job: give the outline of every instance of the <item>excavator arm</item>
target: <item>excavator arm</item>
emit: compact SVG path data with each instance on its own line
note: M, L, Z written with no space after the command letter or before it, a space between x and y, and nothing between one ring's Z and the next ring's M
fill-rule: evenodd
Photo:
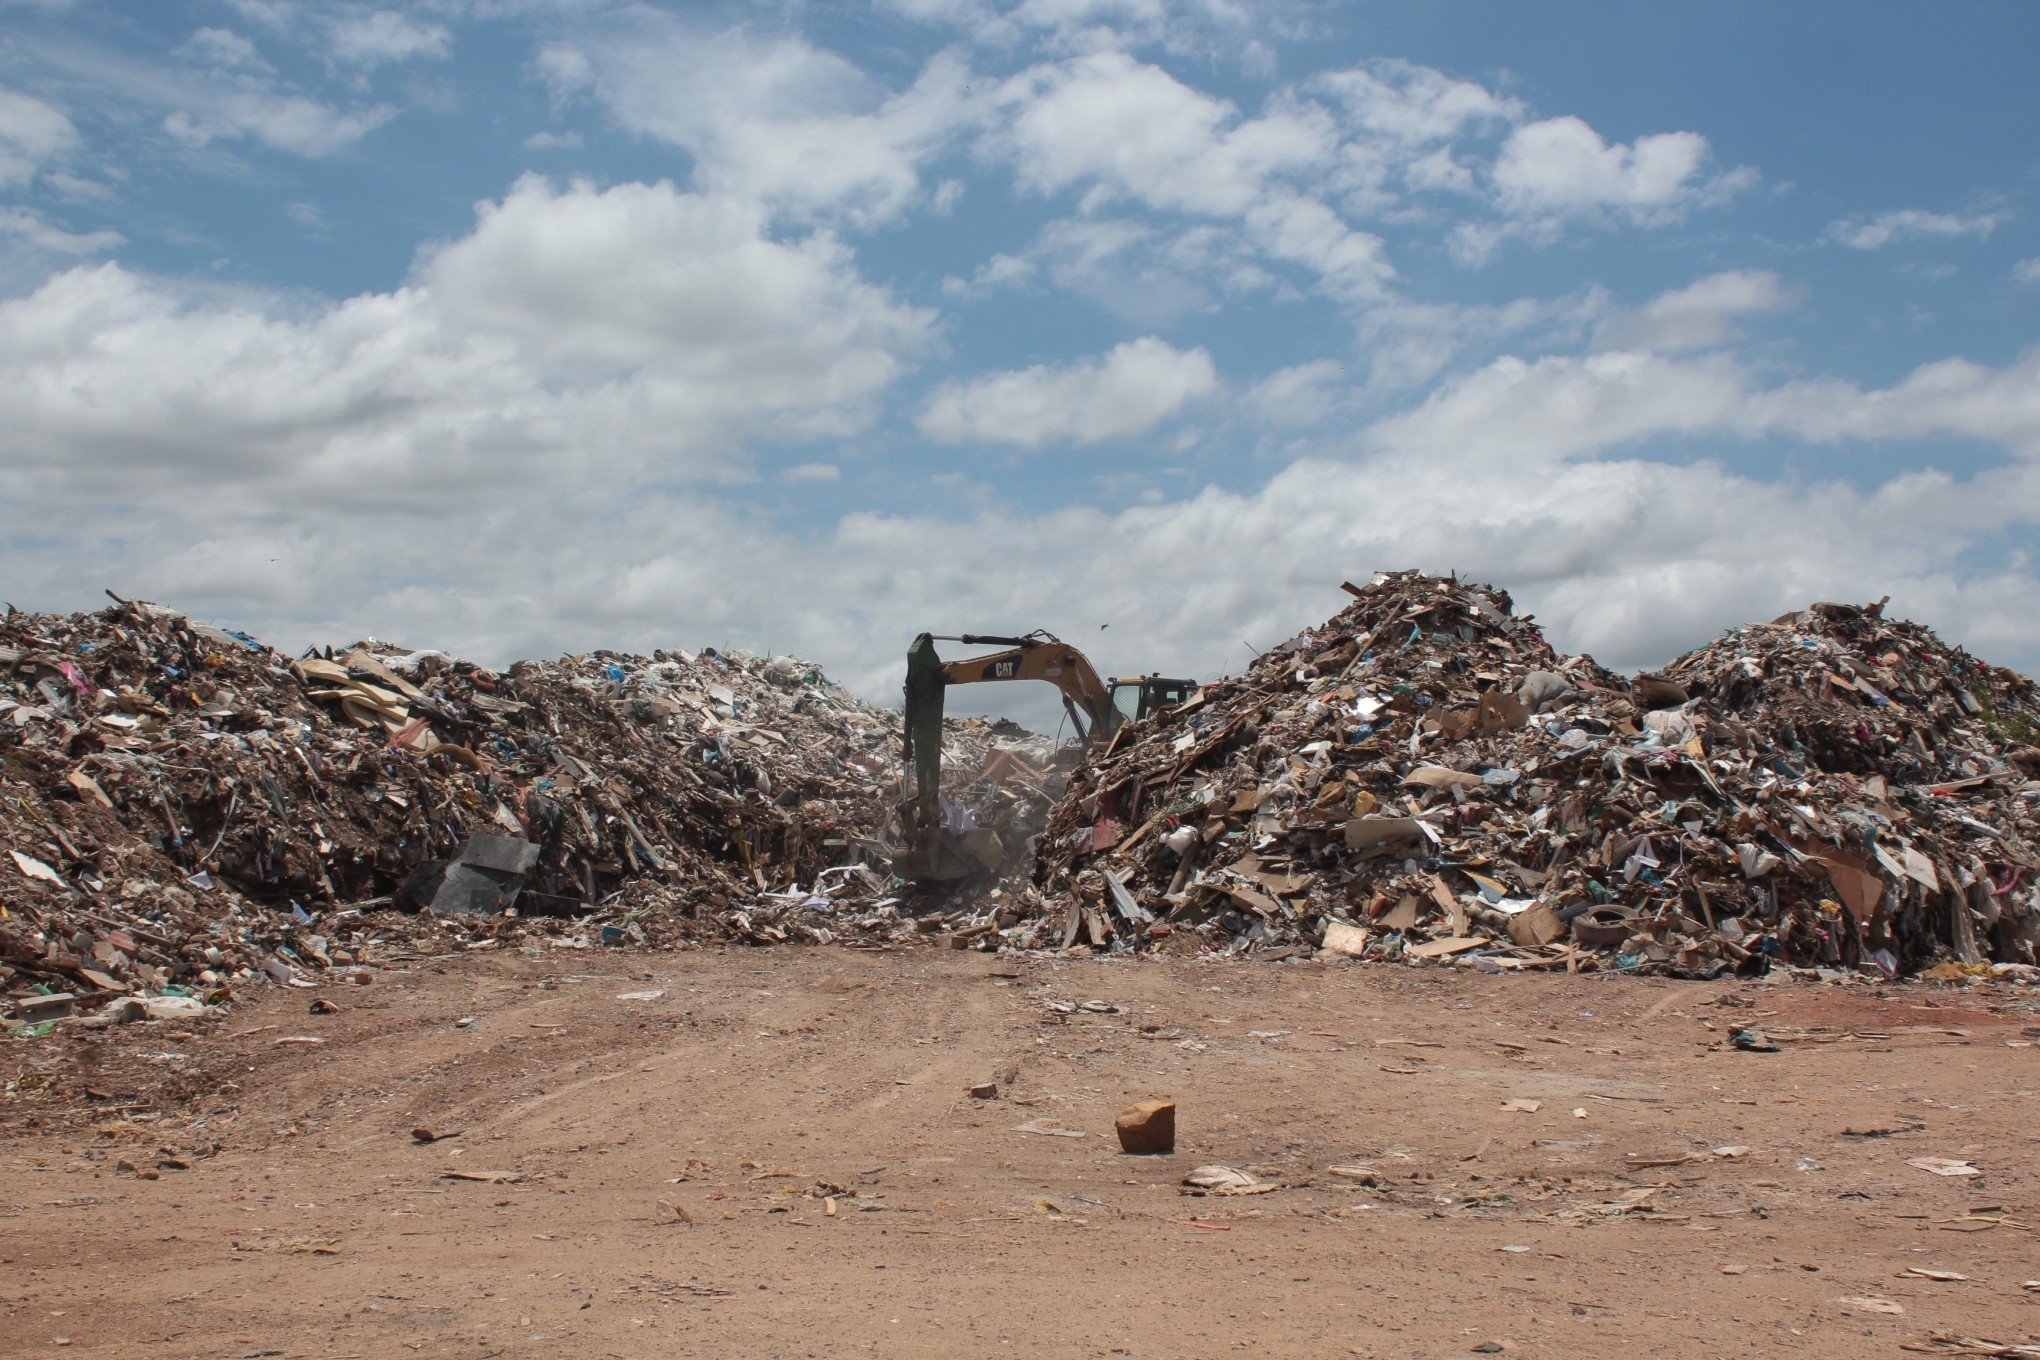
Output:
M943 710L946 687L956 684L1038 679L1055 685L1083 742L1108 733L1117 720L1109 689L1083 654L1045 632L1018 637L967 635L939 638L923 633L909 650L905 698L906 787L901 805L902 851L894 867L905 877L923 880L958 878L985 868L996 868L996 838L974 832L957 833L946 825L939 801ZM957 661L942 663L934 648L936 640L1004 646L1005 650Z

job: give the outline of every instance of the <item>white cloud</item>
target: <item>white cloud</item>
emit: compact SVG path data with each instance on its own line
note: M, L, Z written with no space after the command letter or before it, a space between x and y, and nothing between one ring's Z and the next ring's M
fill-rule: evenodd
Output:
M1825 441L1893 439L1956 435L2004 448L2040 464L2040 348L2035 348L2000 370L1958 358L1921 365L1894 387L1865 391L1839 381L1799 383L1755 396L1748 419L1810 439ZM1987 507L1978 511L1987 518L2034 511L2030 497L2024 504Z
M998 96L1011 121L999 134L999 143L1015 162L1023 187L1046 194L1086 185L1092 204L1131 199L1162 210L1231 217L1244 216L1283 173L1322 164L1328 159L1337 133L1325 111L1310 105L1276 110L1256 119L1242 119L1234 105L1186 86L1161 69L1117 52L1103 52L1052 65L1036 67L1008 81Z
M1543 245L1555 242L1570 225L1660 227L1683 220L1693 209L1717 206L1756 184L1759 176L1750 166L1710 174L1711 151L1705 136L1689 131L1649 134L1629 144L1607 142L1593 127L1575 116L1562 116L1516 126L1503 143L1488 176L1499 220L1459 222L1448 236L1452 252L1465 263L1484 264L1512 237Z
M163 112L163 131L190 148L246 139L305 157L322 157L346 150L397 113L387 104L333 105L303 93L262 62L238 61L242 48L226 34L222 39L196 39L179 51L185 61L163 63L84 43L50 43L36 50L42 64L117 104L135 104ZM217 63L221 56L235 58L235 66Z
M1739 317L1787 311L1797 303L1798 293L1785 287L1777 275L1769 271L1733 270L1706 277L1686 287L1660 294L1632 312L1610 319L1598 337L1604 347L1675 351L1720 345L1735 336L1734 321Z
M73 43L45 45L37 53L45 65L115 101L163 111L163 129L178 141L197 148L219 141L249 138L280 150L308 157L328 156L349 147L395 114L388 105L342 107L305 95L264 67L156 63L126 56L111 50ZM206 59L204 44L183 54Z
M1641 353L1617 352L1583 357L1553 356L1531 361L1508 356L1439 389L1413 410L1379 423L1370 434L1370 447L1453 461L1516 464L1552 461L1621 444L1648 435L1730 427L1748 395L1743 371L1727 359L1675 361Z
M1398 59L1376 61L1352 69L1321 74L1307 82L1306 88L1331 100L1348 135L1327 183L1348 211L1361 216L1409 214L1408 196L1442 193L1471 197L1480 193L1470 158L1460 155L1460 139L1482 137L1520 122L1528 114L1521 102L1439 70Z
M41 214L29 209L0 208L0 235L12 237L32 251L52 255L76 257L103 253L122 244L125 239L119 232L108 229L82 233L73 232L54 223Z
M746 477L745 441L846 435L868 421L871 403L929 341L929 320L859 278L845 250L824 236L786 243L765 238L756 206L681 193L666 185L555 188L526 178L499 202L482 204L473 232L425 253L407 286L311 309L259 293L209 294L107 265L61 273L31 295L0 303L0 410L10 431L7 470L12 496L163 496L166 511L188 495L228 512L290 517L353 506L429 507L525 485L568 499L626 495L642 477L668 484Z
M1140 436L1216 390L1218 381L1213 361L1203 349L1179 350L1152 336L1117 345L1100 358L1063 365L1042 365L943 385L931 397L916 422L924 435L943 443L1011 444L1032 448L1059 442L1086 444Z
M293 222L304 228L314 236L322 239L330 235L331 222L319 205L308 201L295 201L286 204L283 209L284 215Z
M1608 212L1644 226L1676 219L1693 206L1717 202L1754 183L1754 172L1744 169L1708 177L1709 145L1701 134L1682 131L1641 136L1633 144L1607 143L1591 125L1576 117L1564 116L1523 125L1510 132L1493 169L1500 208L1510 216L1532 220L1592 217Z
M2002 219L1994 213L1964 216L1908 209L1883 212L1869 217L1844 218L1831 223L1823 234L1823 240L1858 250L1877 250L1895 242L1972 235L1986 239Z
M1442 71L1398 58L1313 77L1307 84L1309 89L1332 97L1345 114L1348 128L1372 138L1417 149L1455 140L1467 132L1520 122L1527 112L1519 100L1499 95L1476 82L1455 78Z
M1254 248L1272 259L1313 270L1326 290L1346 302L1378 297L1394 274L1377 236L1355 230L1327 206L1291 184L1293 178L1309 179L1332 161L1339 133L1328 111L1308 102L1277 100L1259 117L1243 118L1234 106L1184 85L1165 71L1113 50L1031 69L1005 82L997 98L1007 120L987 139L990 149L1012 161L1022 187L1044 195L1079 189L1087 213L1116 202L1237 223Z
M2015 263L2012 273L2015 281L2027 284L2040 283L2040 256L2021 260Z
M193 146L204 146L217 140L249 137L274 148L309 157L322 157L343 150L389 119L395 111L386 105L346 111L309 98L245 84L193 93L195 97L165 117L163 127L175 139Z
M909 89L891 94L846 59L796 36L760 37L745 27L710 34L681 19L645 10L552 45L541 54L541 70L558 95L591 94L625 129L681 147L695 158L694 183L699 187L758 198L799 216L842 216L861 225L892 221L921 196L920 170L971 118L967 69L947 54L932 60Z
M828 411L882 389L900 373L902 355L920 351L930 337L930 317L895 304L885 293L858 278L850 251L826 233L787 243L769 238L763 209L745 199L679 193L669 185L625 184L599 192L584 184L559 193L535 177L526 177L499 203L483 203L474 233L424 258L418 274L449 312L482 331L512 336L522 349L590 373L650 366L759 409Z
M1505 346L1520 354L1580 342L1609 309L1605 291L1591 287L1552 299L1526 298L1493 304L1438 303L1395 298L1370 309L1360 317L1358 330L1370 387L1382 393L1405 393L1429 382L1470 355L1486 359Z
M1765 389L1746 366L1724 352L1683 358L1627 351L1526 360L1508 356L1435 391L1417 408L1378 423L1369 433L1369 448L1467 462L1523 465L1605 453L1655 436L1713 434L1745 439L1784 435L1825 444L1954 435L1982 441L2040 465L2040 348L2000 370L1956 358L1922 366L1892 388L1866 390L1839 380L1800 381ZM2040 501L2031 499L1982 511L1986 520L2002 523L2004 515L2040 516Z
M1128 217L1062 218L1048 223L1019 255L995 254L966 285L960 281L949 291L960 296L982 297L1007 287L1029 287L1044 278L1060 289L1083 296L1119 318L1142 327L1168 326L1191 314L1214 311L1223 300L1276 289L1280 283L1261 266L1254 251L1236 233L1204 223L1168 232Z
M178 50L178 54L214 66L230 68L239 67L265 71L272 69L269 63L261 57L253 42L244 36L231 30L213 27L201 27L193 32Z
M451 33L444 25L434 22L419 22L396 10L383 9L370 11L350 11L334 16L328 26L329 52L343 64L364 68L425 58L444 58L451 52Z
M42 167L77 144L77 132L68 117L56 107L34 97L0 87L0 187L26 182Z
M1296 36L1310 5L1292 0L1084 0L885 0L886 7L919 22L941 24L961 31L978 46L1001 51L1026 48L1065 53L1158 47L1171 54L1234 63L1247 75L1264 78L1272 71L1273 53L1262 36Z
M299 0L227 0L227 5L247 21L275 31L283 31L294 25L300 10Z
M1338 409L1341 401L1340 388L1348 382L1344 365L1334 360L1317 360L1277 371L1253 386L1244 396L1244 406L1263 423L1275 426L1306 426L1319 423Z

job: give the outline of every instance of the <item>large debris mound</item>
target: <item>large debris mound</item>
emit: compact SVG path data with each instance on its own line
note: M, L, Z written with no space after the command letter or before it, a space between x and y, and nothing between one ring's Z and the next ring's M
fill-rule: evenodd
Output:
M802 661L706 651L637 657L603 652L493 671L442 654L368 645L296 659L150 604L127 601L95 614L7 614L0 633L0 992L60 991L84 1001L112 992L211 991L252 976L297 982L447 930L465 939L546 931L610 942L704 935L769 940L800 933L799 908L843 894L878 901L890 879L869 869L897 781L897 715L859 701ZM438 909L413 919L375 912L385 906Z
M1625 681L1585 657L1560 656L1499 589L1448 579L1394 572L1375 578L1344 611L1174 710L1127 729L1074 776L1038 847L1036 883L1052 910L1015 935L1023 941L1129 948L1194 946L1279 956L1312 952L1470 962L1486 968L1600 967L1706 976L1787 963L1907 971L1930 963L2031 965L2039 942L2040 702L2030 679L1982 663L1917 625L1884 619L1880 609L1827 604L1730 634L1659 673Z

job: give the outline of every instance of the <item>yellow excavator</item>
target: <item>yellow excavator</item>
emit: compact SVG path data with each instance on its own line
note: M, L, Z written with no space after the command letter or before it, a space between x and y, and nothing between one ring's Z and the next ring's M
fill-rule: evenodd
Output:
M1124 723L1187 700L1197 682L1151 675L1103 680L1083 653L1043 630L1018 636L919 634L909 651L905 692L905 795L900 805L901 840L892 865L899 876L917 882L953 881L998 868L1002 854L995 831L969 826L967 817L944 804L940 796L942 730L945 689L950 685L1038 679L1055 685L1082 746L1107 739ZM1004 648L996 652L943 663L934 649L937 641Z

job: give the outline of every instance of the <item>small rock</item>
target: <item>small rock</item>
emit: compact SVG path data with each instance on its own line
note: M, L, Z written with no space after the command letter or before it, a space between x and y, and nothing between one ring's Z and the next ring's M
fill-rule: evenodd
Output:
M1733 1030L1730 1037L1734 1049L1750 1052L1779 1052L1780 1048L1777 1044L1770 1042L1762 1030L1754 1025Z
M126 1023L144 1018L147 1014L147 1008L141 999L130 996L122 996L108 1002L101 1010L99 1014L113 1023Z
M996 1082L987 1081L974 1084L967 1088L967 1094L972 1098L984 1100L994 1099L998 1094L998 1087Z
M1176 1104L1172 1101L1156 1098L1138 1102L1120 1113L1116 1118L1115 1127L1123 1152L1133 1155L1156 1155L1173 1153L1175 1145Z

